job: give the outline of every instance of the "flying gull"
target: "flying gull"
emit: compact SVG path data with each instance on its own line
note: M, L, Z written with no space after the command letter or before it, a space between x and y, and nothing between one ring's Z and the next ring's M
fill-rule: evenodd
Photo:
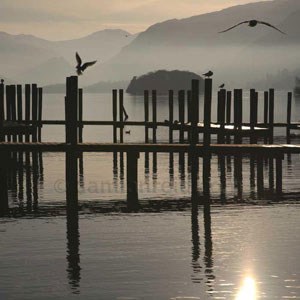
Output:
M78 75L82 75L86 68L87 68L95 64L98 61L87 62L82 65L82 61L78 53L76 51L76 58L77 62L76 71Z
M248 22L248 26L252 27L256 27L259 24L265 25L274 29L282 33L283 34L287 34L285 33L279 29L269 23L262 21L254 20L250 20L248 21L244 21L237 24L223 31L222 31L218 33L223 33L228 31L238 26L243 24L247 24Z

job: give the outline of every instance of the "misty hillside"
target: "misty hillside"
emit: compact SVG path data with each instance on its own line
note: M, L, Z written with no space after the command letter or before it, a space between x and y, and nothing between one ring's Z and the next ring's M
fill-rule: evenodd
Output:
M290 30L284 24L296 22L298 28L300 28L300 18L294 18L293 13L300 9L300 0L276 0L278 1L261 2L231 7L220 11L179 20L171 20L153 25L144 32L140 33L134 41L122 49L120 53L106 63L97 66L91 71L95 76L118 80L140 75L153 69L185 69L197 72L202 72L211 69L215 70L215 79L235 84L243 84L257 77L257 73L265 72L264 74L295 64L295 53L299 53L299 49L292 49L291 57L286 60L286 54L291 49L268 48L264 45L259 44L260 40L272 34L278 39L278 46L288 46L289 36L280 33L269 27L260 25L255 28L249 28L246 24L226 33L220 34L218 32L244 20L251 19L264 20L288 31ZM300 35L296 34L294 39L300 41ZM239 75L243 72L243 78Z
M75 52L78 51L84 60L99 60L99 62L104 62L120 51L121 48L129 43L136 37L125 31L117 30L103 30L92 34L83 38L65 41L50 41L38 38L31 35L11 35L4 32L0 32L0 56L1 72L7 77L13 78L17 81L21 81L26 78L26 82L34 81L37 82L40 78L43 85L48 80L48 84L57 82L57 77L68 75L75 74ZM56 57L61 57L60 64ZM72 70L69 68L72 64Z

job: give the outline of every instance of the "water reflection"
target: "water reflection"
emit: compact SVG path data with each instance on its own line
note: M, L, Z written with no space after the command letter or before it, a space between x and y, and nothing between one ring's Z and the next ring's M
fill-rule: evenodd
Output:
M239 300L255 300L256 298L256 285L254 279L251 277L249 276L244 279L243 284L238 293L236 298L234 299Z
M80 242L79 237L80 239L79 228L78 211L70 209L68 209L67 216L67 256L66 256L68 264L67 268L67 272L70 286L74 294L80 293L79 286L80 288L80 281L81 277L80 273L81 269L80 264L80 259L79 248Z

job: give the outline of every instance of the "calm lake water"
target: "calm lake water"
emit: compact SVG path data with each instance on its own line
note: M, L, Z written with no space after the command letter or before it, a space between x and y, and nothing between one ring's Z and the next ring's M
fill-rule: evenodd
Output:
M212 156L210 190L214 205L211 211L211 222L204 223L204 217L200 206L198 219L191 216L190 203L190 174L187 156L184 164L179 164L179 154L174 154L171 166L169 154L150 155L148 167L143 153L139 160L139 197L144 208L140 213L134 214L121 213L126 197L126 154L123 163L119 156L115 169L112 154L100 153L84 153L79 184L79 197L81 208L79 216L65 216L65 154L45 153L41 159L43 164L39 166L39 174L35 185L31 167L27 170L31 176L28 183L25 171L10 182L10 207L23 210L14 217L0 219L0 299L229 299L300 299L299 269L300 228L298 199L300 191L300 160L298 155L286 156L283 162L283 197L279 199L274 192L274 179L270 181L271 164L264 162L263 192L259 194L257 190L257 164L248 157L241 157L241 163L237 164L234 157L226 158L222 168L218 156ZM84 95L84 120L112 120L111 94L93 95ZM44 119L64 119L64 95L44 95ZM83 138L85 142L112 142L112 127L85 126ZM144 120L144 104L141 98L125 96L125 107L131 120ZM42 135L43 141L64 141L64 126L44 126ZM286 121L286 93L277 93L275 101L275 122ZM125 136L125 142L144 142L144 128L126 127L132 133ZM158 97L158 121L168 120L168 103L164 97ZM297 122L300 111L300 101L293 100L292 120ZM168 128L158 128L158 141L167 142ZM276 130L276 142L285 142L285 130ZM244 119L248 120L249 97L245 94L244 107ZM199 162L199 193L202 194L202 158ZM221 193L229 205L220 206ZM178 114L175 100L175 120ZM263 112L260 108L259 115L261 121ZM291 142L300 143L298 137ZM213 112L217 111L213 100Z

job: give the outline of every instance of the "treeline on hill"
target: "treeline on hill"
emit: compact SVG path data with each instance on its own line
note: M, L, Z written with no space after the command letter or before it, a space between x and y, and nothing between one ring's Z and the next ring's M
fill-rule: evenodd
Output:
M202 77L195 73L187 71L183 71L175 70L171 71L163 70L159 70L157 71L148 73L139 77L134 76L125 92L135 95L140 95L144 93L144 90L156 90L158 94L168 94L168 90L174 90L174 92L181 90L191 90L191 79L198 79L200 82L200 93L203 93L204 81Z

